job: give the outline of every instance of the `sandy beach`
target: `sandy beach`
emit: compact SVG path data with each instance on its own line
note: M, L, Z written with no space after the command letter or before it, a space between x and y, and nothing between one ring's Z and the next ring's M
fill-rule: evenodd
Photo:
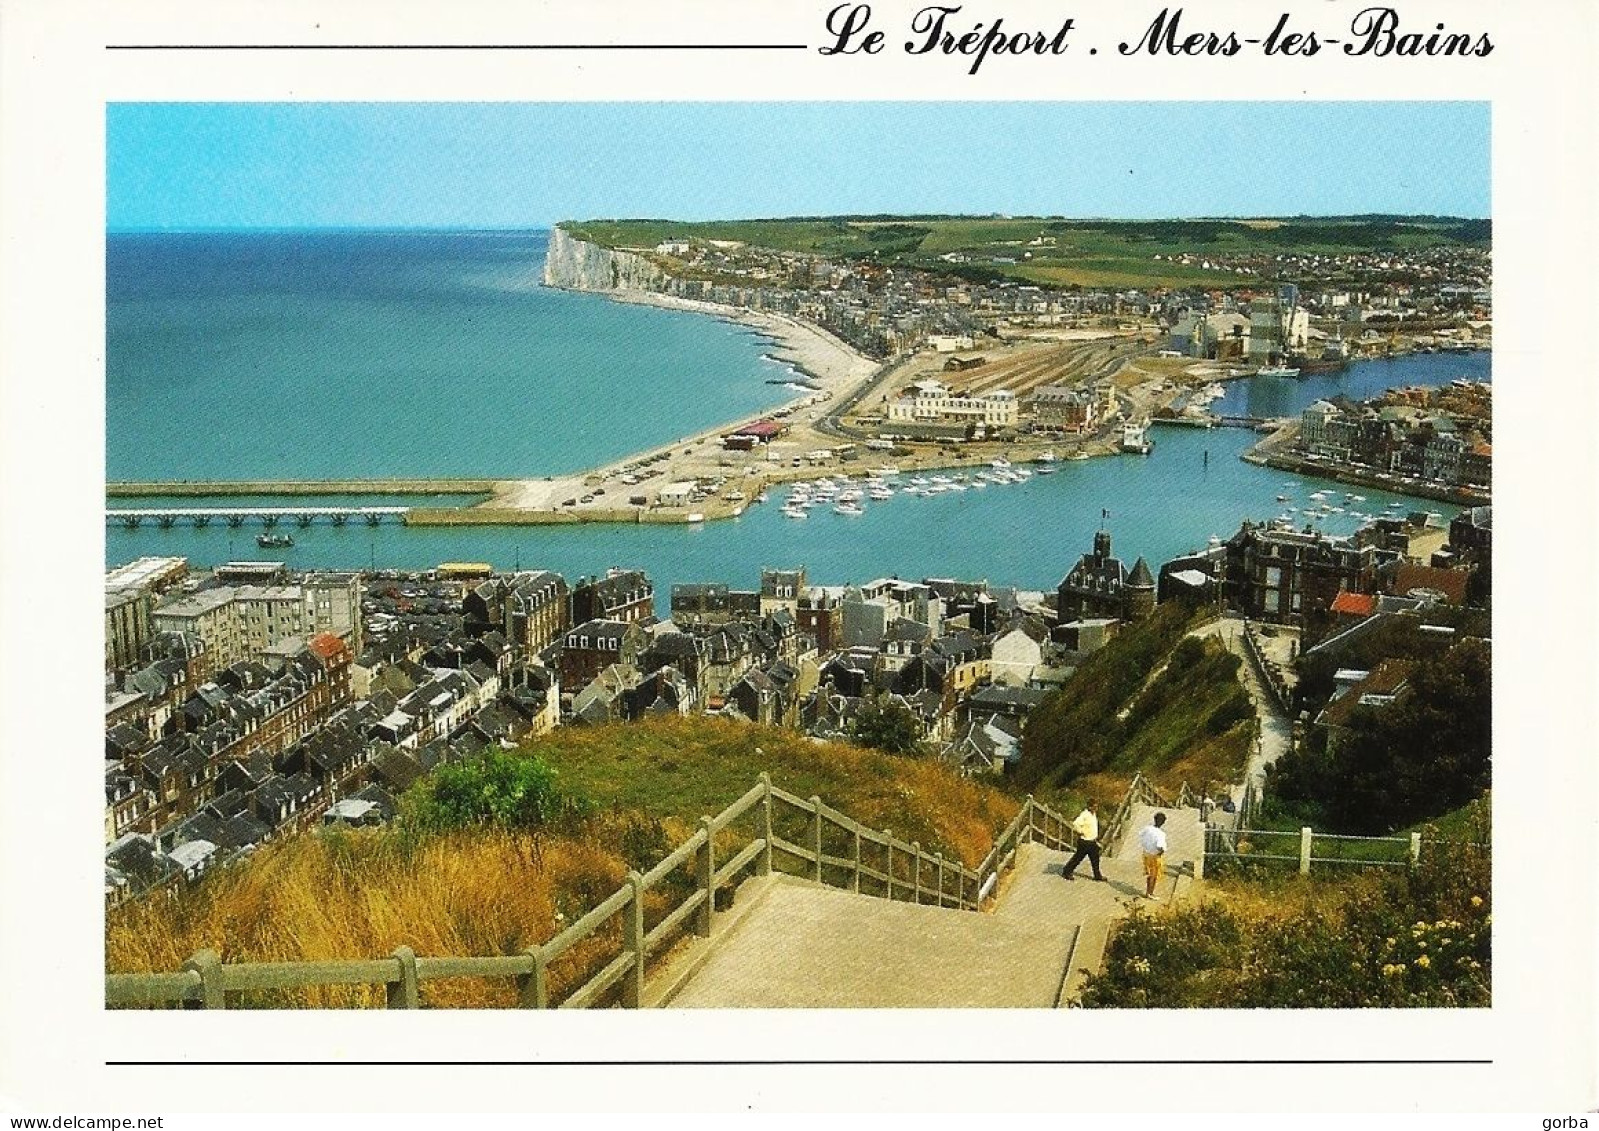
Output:
M481 509L562 512L579 521L636 521L639 508L628 499L643 495L651 500L666 483L710 477L753 479L746 494L752 497L771 476L772 455L800 450L793 436L806 437L830 401L843 396L875 373L879 365L821 328L783 315L635 291L598 292L614 300L698 313L752 328L772 342L767 356L792 366L817 391L804 393L766 413L733 420L585 472L565 476L502 482ZM727 452L718 442L721 436L741 425L786 410L792 437L760 452ZM622 481L652 459L655 473L636 485ZM718 517L732 508L723 505L703 508L707 517ZM827 445L818 437L808 448Z

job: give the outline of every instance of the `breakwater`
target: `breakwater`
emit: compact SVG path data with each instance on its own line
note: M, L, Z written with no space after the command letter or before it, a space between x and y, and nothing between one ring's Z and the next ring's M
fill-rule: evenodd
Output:
M488 479L453 478L381 479L166 481L131 481L106 483L106 496L113 498L197 498L251 496L265 497L276 496L295 497L341 495L485 495L494 492L496 481Z

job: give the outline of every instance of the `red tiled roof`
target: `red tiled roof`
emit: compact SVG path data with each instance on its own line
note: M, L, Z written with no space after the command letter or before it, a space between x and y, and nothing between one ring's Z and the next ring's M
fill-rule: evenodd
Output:
M1406 563L1399 566L1395 576L1393 590L1396 595L1403 596L1419 588L1433 589L1442 592L1450 603L1460 604L1464 603L1469 575L1469 571L1448 569Z
M333 659L347 650L345 643L339 636L329 633L320 633L307 640L307 648L314 655L325 662Z
M736 436L773 437L780 435L785 429L784 425L773 421L763 420L737 428L731 435Z
M1331 607L1331 612L1338 614L1347 614L1365 617L1373 614L1376 607L1376 598L1372 595L1343 591L1338 594Z

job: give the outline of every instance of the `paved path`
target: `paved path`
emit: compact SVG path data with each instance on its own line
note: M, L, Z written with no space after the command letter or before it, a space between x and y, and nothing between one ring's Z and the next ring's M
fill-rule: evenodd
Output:
M1276 761L1291 749L1292 724L1268 689L1264 686L1242 639L1244 621L1235 617L1225 617L1212 622L1195 631L1192 636L1217 636L1227 649L1240 657L1239 676L1255 708L1259 725L1257 742L1250 752L1246 765L1244 780L1229 788L1235 805L1241 803L1246 786L1253 781L1258 796L1264 791L1264 766ZM1211 818L1219 826L1232 819L1232 815L1216 812Z
M1129 833L1116 855L1102 861L1107 882L1095 883L1085 862L1071 883L1061 877L1067 854L1031 844L1021 846L1014 870L1005 877L993 912L978 913L895 902L815 885L792 876L768 883L738 924L725 934L667 1004L681 1008L897 1007L1050 1008L1073 997L1090 970L1098 970L1110 924L1143 900L1144 884L1136 834L1155 810L1138 805L1129 819ZM1167 810L1172 869L1159 893L1168 902L1186 879L1202 839L1197 810Z

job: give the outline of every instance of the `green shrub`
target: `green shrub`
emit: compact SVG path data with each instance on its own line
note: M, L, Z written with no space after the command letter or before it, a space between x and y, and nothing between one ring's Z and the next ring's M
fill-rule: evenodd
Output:
M589 808L587 801L558 788L556 771L540 758L519 756L492 749L469 761L441 766L416 784L407 796L406 819L419 830L432 831L489 825L528 829L543 827L559 818L581 814Z

